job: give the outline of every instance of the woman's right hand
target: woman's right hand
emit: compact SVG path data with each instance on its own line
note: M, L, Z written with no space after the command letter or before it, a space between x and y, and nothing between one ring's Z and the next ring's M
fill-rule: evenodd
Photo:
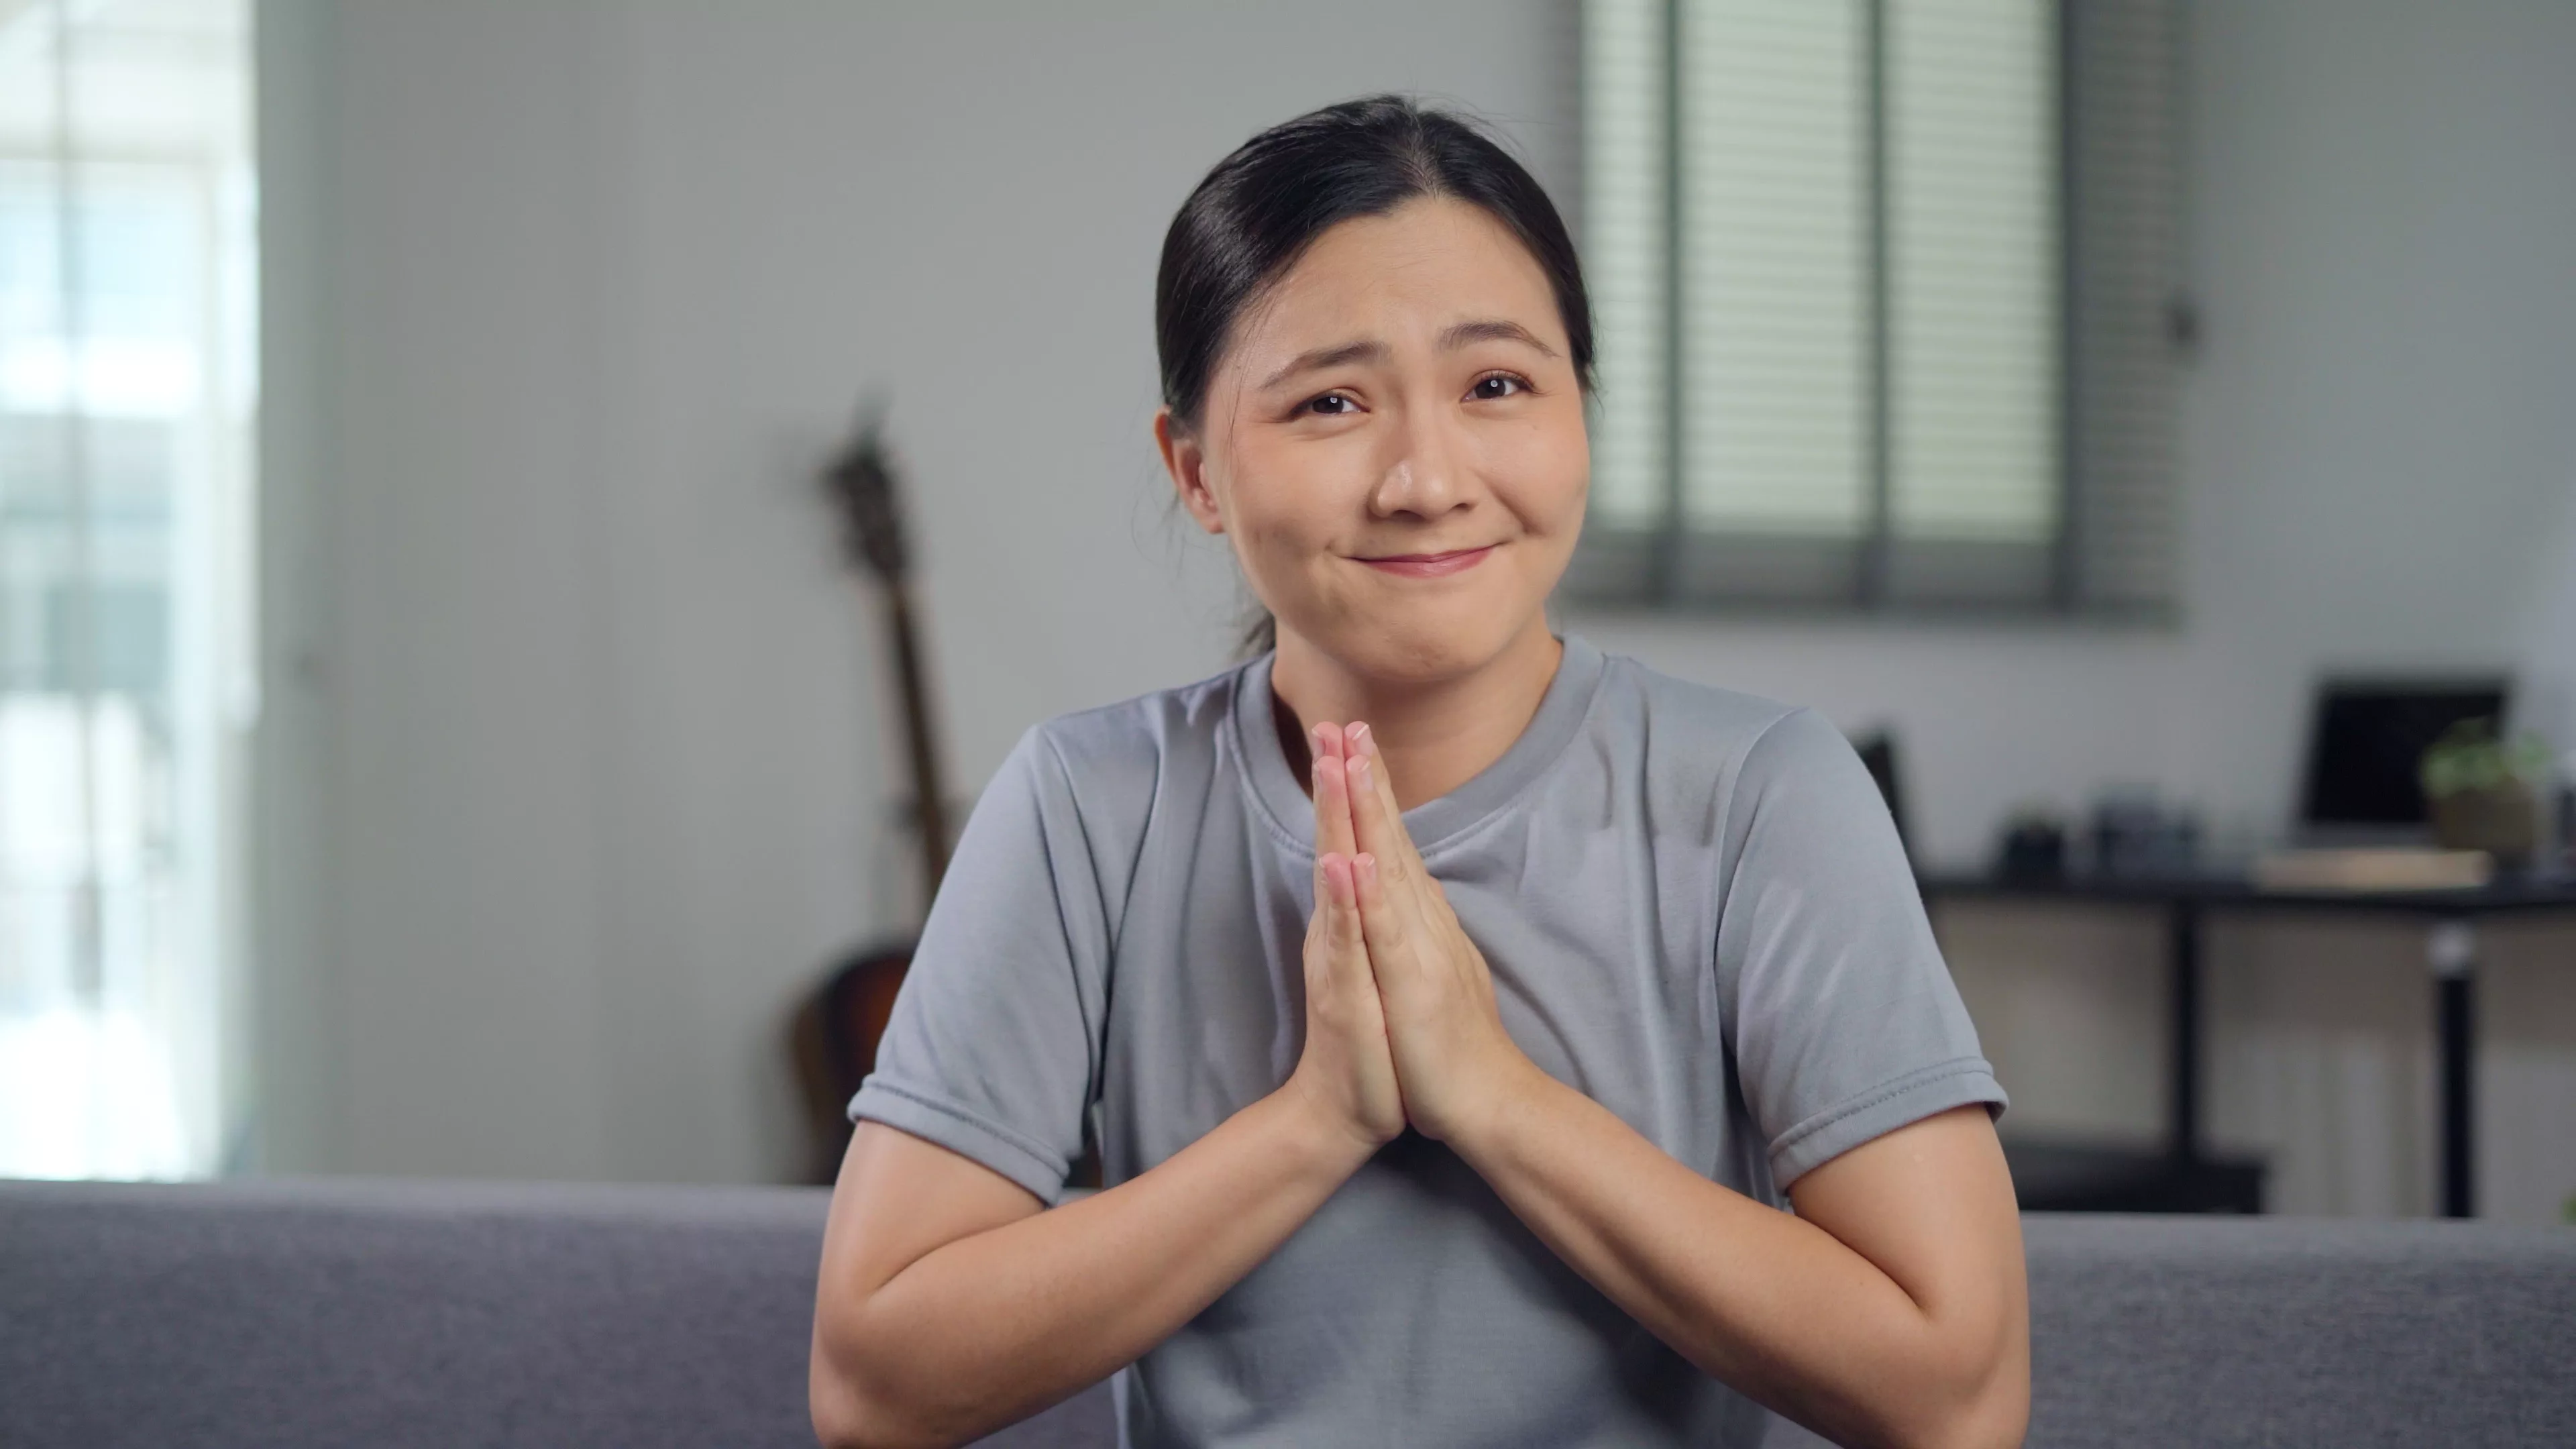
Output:
M1327 722L1309 730L1316 850L1315 903L1303 949L1306 1029L1302 1055L1286 1086L1331 1124L1370 1151L1399 1135L1406 1123L1380 998L1363 937L1354 870L1355 833L1341 726Z

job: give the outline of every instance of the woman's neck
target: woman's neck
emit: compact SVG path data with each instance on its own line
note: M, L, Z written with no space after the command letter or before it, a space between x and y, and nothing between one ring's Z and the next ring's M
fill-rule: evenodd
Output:
M1302 786L1312 790L1306 731L1320 721L1367 723L1386 762L1401 808L1407 809L1455 790L1500 758L1528 727L1555 676L1564 648L1539 615L1491 660L1467 673L1438 681L1394 683L1358 675L1283 627L1271 675L1275 720L1286 755Z

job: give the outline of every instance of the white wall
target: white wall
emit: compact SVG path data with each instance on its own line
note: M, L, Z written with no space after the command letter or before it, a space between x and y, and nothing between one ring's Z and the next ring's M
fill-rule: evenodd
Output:
M2570 483L2555 526L2542 530L2541 536L2550 541L2544 550L2543 584L2523 624L2521 654L2530 728L2542 733L2562 759L2562 775L2576 786L2576 483Z
M894 431L915 478L930 627L962 793L1035 718L1201 675L1221 663L1233 588L1220 555L1167 521L1151 456L1150 274L1163 224L1204 167L1254 128L1335 96L1395 87L1463 100L1505 125L1561 196L1573 182L1573 13L1564 3L1016 5L268 3L273 667L270 702L271 1164L344 1170L692 1179L776 1177L796 1161L775 1025L798 984L836 948L904 918L892 754L870 608L835 572L829 526L806 484L862 385L891 385ZM1817 703L1846 725L1897 724L1929 849L1969 858L2013 803L2153 780L2251 827L2282 819L2310 678L2335 664L2506 663L2522 654L2551 570L2541 519L2576 477L2576 291L2563 284L2576 250L2576 9L2540 0L2231 3L2200 7L2195 32L2195 249L2209 342L2189 395L2189 619L2180 631L1683 623L1575 615L1576 628L1676 672ZM2006 1073L2040 1123L2141 1126L2155 1112L2152 949L2114 922L1945 922ZM2317 953L2273 932L2222 938L2222 1062L2214 1087L2223 1131L2297 1151L2319 1067L2281 1043L2303 1004L2266 973ZM2383 1142L2417 1090L2412 945L2380 940L2388 1009L2326 1043L2394 1104L2335 1139ZM2388 1167L2297 1169L2293 1205L2389 1211L2421 1200L2420 1154L2397 1140ZM2576 1189L2575 1141L2537 1168L2528 1201Z
M724 1180L781 1176L799 1162L777 1027L794 994L832 953L906 919L893 754L872 603L838 574L831 521L809 486L863 387L886 386L915 488L930 635L961 794L971 794L1029 722L1219 668L1235 596L1223 559L1168 524L1146 430L1156 394L1149 289L1162 227L1200 173L1256 128L1329 98L1395 87L1479 101L1561 176L1570 17L1553 4L1055 5L292 3L264 6L271 242L271 644L269 716L270 1164L358 1171Z

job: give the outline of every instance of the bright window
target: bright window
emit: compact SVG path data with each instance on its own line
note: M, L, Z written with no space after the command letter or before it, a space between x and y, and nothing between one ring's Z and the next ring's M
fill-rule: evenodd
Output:
M243 741L254 708L251 425L255 400L255 214L248 0L42 0L0 9L0 1177L180 1177L218 1170L234 1125L242 902Z

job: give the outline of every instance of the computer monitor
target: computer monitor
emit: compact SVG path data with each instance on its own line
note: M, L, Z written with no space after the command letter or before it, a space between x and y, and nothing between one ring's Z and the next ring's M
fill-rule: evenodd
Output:
M2319 685L2301 807L2301 823L2312 834L2400 834L2425 825L2429 815L2417 772L2426 749L2456 722L2483 717L2503 726L2508 697L2507 681L2499 677L2457 677L2445 679L2330 679Z

